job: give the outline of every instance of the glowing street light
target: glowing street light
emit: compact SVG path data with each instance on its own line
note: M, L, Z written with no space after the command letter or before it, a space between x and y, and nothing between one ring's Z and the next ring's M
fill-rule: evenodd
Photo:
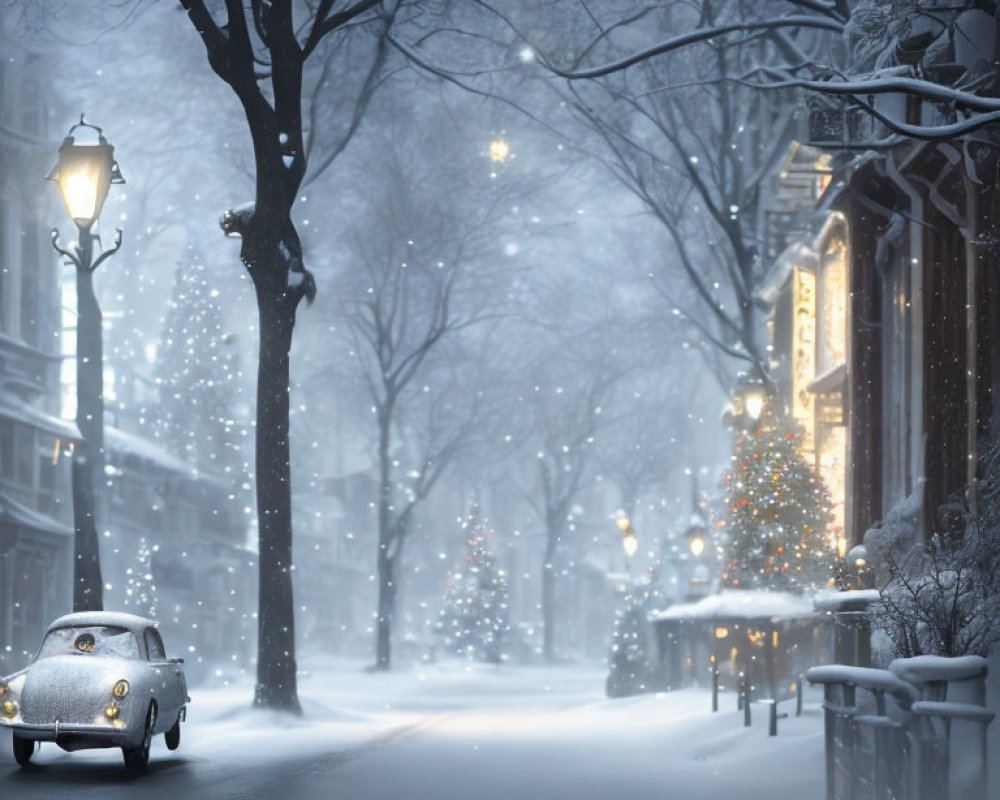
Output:
M73 450L72 489L74 517L73 611L102 610L103 590L96 523L97 498L104 465L104 419L102 316L92 284L92 273L121 247L122 231L117 229L114 245L94 259L92 227L98 218L111 185L125 183L114 157L114 148L105 138L100 128L87 124L81 115L80 122L72 126L59 151L59 161L47 177L58 183L69 215L78 228L78 240L75 246L65 249L59 246L59 229L52 229L52 246L76 268L77 304L76 390L77 394L76 423L82 439ZM96 136L96 142L85 143L76 139L88 131Z
M58 163L48 175L48 179L58 183L69 215L81 230L89 229L99 216L111 185L125 182L113 157L114 147L107 142L100 128L85 123L81 115L81 121L73 126L60 147ZM73 134L78 128L87 128L97 133L97 143L78 142Z
M628 517L619 517L616 521L617 526L623 535L622 542L623 549L628 559L631 559L636 554L639 544L637 536Z

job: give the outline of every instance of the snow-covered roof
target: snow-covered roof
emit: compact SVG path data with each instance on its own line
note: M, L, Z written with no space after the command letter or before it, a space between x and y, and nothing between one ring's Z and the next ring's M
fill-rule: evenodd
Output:
M34 530L64 535L71 535L75 532L73 528L46 515L31 509L5 496L0 493L0 519L18 525Z
M155 443L140 436L109 426L105 428L105 441L106 449L110 455L121 457L133 457L141 459L164 469L181 474L187 477L217 484L221 486L228 486L225 480L216 475L202 471L196 467L173 455Z
M730 589L705 598L697 602L675 605L663 610L650 612L650 620L710 619L715 618L785 618L808 617L814 615L813 596L774 591Z
M46 632L65 627L99 626L124 628L134 633L140 633L144 628L155 627L159 624L154 620L123 612L86 611L71 613L58 618L50 624Z
M78 441L82 438L78 428L73 422L48 414L33 406L3 392L0 396L0 417L23 423L28 426L42 430L71 441Z

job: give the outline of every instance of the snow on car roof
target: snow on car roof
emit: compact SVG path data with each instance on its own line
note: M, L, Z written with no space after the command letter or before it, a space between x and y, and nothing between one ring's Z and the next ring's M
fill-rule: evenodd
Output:
M156 621L128 613L120 612L89 611L71 613L58 618L48 626L47 632L60 628L84 626L96 626L124 628L134 633L141 631L147 627L155 627L159 624Z

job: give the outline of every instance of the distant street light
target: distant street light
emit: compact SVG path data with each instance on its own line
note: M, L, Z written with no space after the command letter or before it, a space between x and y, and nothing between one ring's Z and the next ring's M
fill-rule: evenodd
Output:
M626 517L621 517L616 520L616 523L623 535L622 544L623 549L628 559L630 559L636 554L639 545L637 536L631 525L630 519Z
M58 183L68 212L78 229L78 242L66 250L59 245L59 230L54 228L51 236L53 248L75 266L77 275L77 333L76 374L77 402L76 421L82 440L74 449L72 473L74 520L74 546L73 611L99 610L103 609L103 590L96 523L96 499L104 462L104 429L102 315L93 289L92 273L108 258L120 249L123 231L117 229L113 247L94 259L92 226L97 221L111 185L125 183L113 157L114 149L104 137L101 129L85 123L81 115L80 122L72 126L59 151L59 162L47 177ZM95 134L97 142L78 142L73 132L80 130L77 137L89 130Z
M499 163L505 161L509 155L510 151L508 143L502 139L496 139L491 142L490 147L490 154L491 158L495 163Z

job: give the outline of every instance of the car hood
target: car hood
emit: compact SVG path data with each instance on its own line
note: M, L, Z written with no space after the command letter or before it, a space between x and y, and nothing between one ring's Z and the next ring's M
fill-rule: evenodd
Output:
M24 721L30 724L51 724L58 720L62 722L90 723L100 719L104 709L112 701L112 688L117 681L123 678L134 684L137 677L135 666L127 660L109 657L64 655L47 658L37 661L28 668L26 680L21 695L21 714Z

